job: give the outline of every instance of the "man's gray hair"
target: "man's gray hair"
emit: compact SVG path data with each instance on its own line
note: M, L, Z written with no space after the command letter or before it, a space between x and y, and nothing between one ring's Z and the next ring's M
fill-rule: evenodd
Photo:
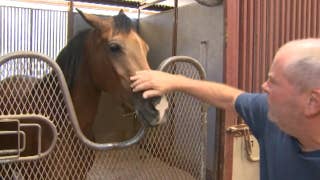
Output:
M295 85L300 91L304 91L312 89L318 87L320 88L320 57L311 56L310 57L306 57L301 59L298 59L288 63L287 67L286 65L285 73L289 81Z

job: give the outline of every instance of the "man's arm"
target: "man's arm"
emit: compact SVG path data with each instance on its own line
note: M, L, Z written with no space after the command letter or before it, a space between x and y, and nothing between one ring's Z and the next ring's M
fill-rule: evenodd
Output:
M220 83L211 82L207 81L191 79L180 75L175 75L159 71L138 71L134 77L133 75L130 79L134 82L132 82L131 86L134 92L143 91L143 97L148 98L156 96L159 96L171 91L181 91L189 94L211 105L229 110L233 110L235 113L234 103L236 99L243 91Z

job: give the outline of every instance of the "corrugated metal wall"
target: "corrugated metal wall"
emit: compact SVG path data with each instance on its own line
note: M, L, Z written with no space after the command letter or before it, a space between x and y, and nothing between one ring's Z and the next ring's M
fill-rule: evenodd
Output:
M0 56L4 55L10 52L21 51L30 51L39 52L48 56L55 59L62 48L66 45L67 41L67 11L45 10L25 8L4 6L0 6ZM1 72L0 79L5 76L8 76L8 73L12 73L8 64L6 72Z
M239 26L239 59L239 87L248 91L252 91L254 92L261 91L261 84L266 80L269 67L278 48L286 42L295 39L320 36L320 0L240 0L239 9L240 7Z
M266 80L268 71L274 56L279 47L289 40L313 37L320 37L320 0L225 0L226 42L225 56L224 79L225 83L235 86L250 92L257 92L261 91L261 84ZM221 143L225 145L220 148L220 165L218 179L228 180L232 180L233 142L233 135L226 135L223 131L221 139ZM236 116L228 112L224 114L223 123L220 129L225 130L230 126L239 123Z

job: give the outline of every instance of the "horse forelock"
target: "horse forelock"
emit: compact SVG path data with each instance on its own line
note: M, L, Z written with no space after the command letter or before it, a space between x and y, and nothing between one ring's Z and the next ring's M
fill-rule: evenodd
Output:
M88 29L79 33L73 38L72 38L59 54L56 61L60 67L63 73L67 83L69 89L70 91L73 87L75 79L75 77L79 68L79 67L83 60L83 56L85 40L90 30Z
M133 28L133 24L130 18L129 17L122 13L119 14L115 16L113 16L114 26L113 28L115 32L127 33L128 34Z

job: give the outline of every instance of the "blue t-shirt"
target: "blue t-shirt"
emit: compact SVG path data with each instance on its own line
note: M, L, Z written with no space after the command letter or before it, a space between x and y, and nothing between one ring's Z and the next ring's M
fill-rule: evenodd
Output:
M298 142L294 137L290 136L283 132L273 123L269 120L267 115L268 109L267 98L267 94L258 94L242 93L237 99L235 105L236 110L240 116L244 119L250 128L253 134L258 139L260 150L260 180L320 180L320 150L309 152L302 152Z

